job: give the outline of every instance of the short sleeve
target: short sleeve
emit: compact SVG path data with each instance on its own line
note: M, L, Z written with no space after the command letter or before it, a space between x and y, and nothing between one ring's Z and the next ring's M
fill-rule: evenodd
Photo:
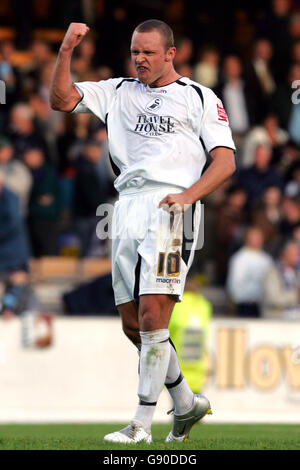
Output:
M98 117L104 122L110 106L115 96L116 91L116 87L120 80L121 79L111 79L107 80L104 80L97 82L88 81L84 82L78 82L74 84L81 96L81 99L72 112L75 113L88 113L90 112L94 114Z
M202 139L208 152L217 147L225 147L233 149L235 152L235 145L232 138L232 134L230 129L227 115L221 100L212 92L210 98L205 108L200 132L200 136Z

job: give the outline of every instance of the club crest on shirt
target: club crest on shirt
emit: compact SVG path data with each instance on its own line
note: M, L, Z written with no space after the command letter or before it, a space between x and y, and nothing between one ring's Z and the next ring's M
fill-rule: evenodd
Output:
M147 105L145 109L148 111L153 112L157 110L162 106L163 102L163 101L161 97L157 97L153 99L152 99Z

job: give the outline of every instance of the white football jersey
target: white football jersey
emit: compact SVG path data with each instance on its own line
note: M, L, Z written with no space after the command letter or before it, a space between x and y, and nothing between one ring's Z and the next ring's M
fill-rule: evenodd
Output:
M96 82L82 82L74 84L83 98L72 112L92 112L101 119L107 126L110 156L116 176L115 187L120 192L132 186L141 187L145 181L150 181L187 188L199 179L206 160L205 150L209 152L216 147L227 147L235 150L226 113L221 102L211 90L185 77L182 77L165 86L153 88L133 78L117 78Z

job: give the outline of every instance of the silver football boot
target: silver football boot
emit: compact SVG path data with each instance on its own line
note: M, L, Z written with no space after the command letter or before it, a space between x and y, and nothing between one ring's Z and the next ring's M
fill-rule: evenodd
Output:
M131 422L128 426L118 431L108 434L104 437L104 441L114 443L133 444L137 443L142 442L149 444L152 442L152 438L151 433L149 433L141 426L133 422Z
M212 414L209 400L203 395L195 394L194 397L194 403L190 411L182 415L174 415L173 427L166 439L166 442L175 441L187 441L192 427L195 423L202 419L205 415ZM173 411L172 409L169 413Z

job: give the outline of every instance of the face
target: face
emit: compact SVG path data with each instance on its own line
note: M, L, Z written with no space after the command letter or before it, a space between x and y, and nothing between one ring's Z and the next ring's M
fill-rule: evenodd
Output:
M292 200L288 198L283 199L282 207L284 216L288 221L293 222L298 221L299 219L300 207L297 201Z
M97 163L102 157L103 153L103 150L101 146L95 145L86 145L84 149L84 154L86 158L86 159L93 163Z
M268 130L273 130L278 128L278 119L276 115L271 114L269 115L268 115L264 121L264 127Z
M43 154L40 150L36 149L34 149L27 151L24 155L24 161L27 166L33 169L39 168L44 162L44 158Z
M213 66L217 66L219 61L219 57L217 52L213 51L208 51L204 53L201 61L211 65Z
M9 144L1 149L0 150L0 163L5 164L10 161L13 155L13 146L12 148Z
M254 249L261 249L264 243L263 236L262 232L258 229L252 228L254 229L249 229L246 236L246 245L251 248Z
M269 163L271 159L271 152L269 148L265 146L261 145L260 145L256 148L255 155L255 162L256 168L262 171L266 170L268 167Z
M264 195L264 202L269 206L276 206L280 203L281 193L280 189L277 187L271 187L267 189Z
M238 57L234 56L229 56L225 59L224 66L224 71L227 78L238 78L240 77L242 72L241 63Z
M268 61L271 59L272 55L272 47L271 43L267 40L261 40L257 42L256 47L256 55L263 60Z
M17 105L11 110L10 121L11 127L15 130L21 133L31 131L33 125L32 120L32 119L27 111L23 112L25 110Z
M172 61L175 55L175 47L171 47L166 52L163 38L159 32L155 30L143 33L138 32L133 33L131 45L131 56L132 62L135 67L139 81L145 84L152 84L165 76L169 72Z
M273 10L278 16L282 16L287 14L289 10L290 6L290 0L273 0Z
M236 191L230 195L229 200L229 204L233 206L238 209L243 207L246 201L246 193L243 191Z
M283 255L283 259L286 265L293 267L297 266L299 258L299 245L295 243L290 243L286 248L284 251Z

